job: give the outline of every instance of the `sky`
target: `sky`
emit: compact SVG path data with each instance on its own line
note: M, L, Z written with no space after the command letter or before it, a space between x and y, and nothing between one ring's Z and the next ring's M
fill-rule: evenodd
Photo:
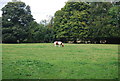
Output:
M48 19L52 16L54 16L54 13L58 10L59 10L65 6L65 2L69 1L67 0L22 0L20 1L25 2L25 4L30 6L31 8L31 10L33 17L35 20L36 21L39 23L41 20ZM13 1L11 0L0 0L0 10L3 8L1 7L4 7L7 3L8 2ZM2 13L1 11L0 11L0 18Z
M20 1L25 2L25 4L30 6L31 8L31 10L33 17L35 20L36 21L39 23L41 21L46 19L47 20L52 16L54 16L54 13L58 10L59 10L65 6L65 2L69 1L67 0L22 0ZM11 0L0 0L0 18L2 13L1 11L2 7L4 7L7 3L8 2L13 1ZM98 1L99 2L101 0L85 0L87 1L93 1L91 2ZM74 0L76 2L80 0L78 0ZM110 0L104 0L107 1L112 1ZM81 1L85 1L83 0L81 0ZM115 0L111 0L113 1Z

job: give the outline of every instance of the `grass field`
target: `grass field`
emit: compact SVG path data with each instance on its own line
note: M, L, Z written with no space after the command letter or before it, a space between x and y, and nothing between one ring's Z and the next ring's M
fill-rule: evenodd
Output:
M113 79L118 78L118 45L106 44L65 44L65 47L54 47L52 43L45 43L41 44L4 44L2 45L3 55L3 70L2 75L3 73L3 79Z

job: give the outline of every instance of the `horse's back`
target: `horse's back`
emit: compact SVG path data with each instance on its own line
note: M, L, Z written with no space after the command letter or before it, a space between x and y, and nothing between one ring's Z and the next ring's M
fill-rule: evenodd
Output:
M57 43L60 45L63 43L60 41Z
M55 41L54 44L59 44L59 45L63 43L60 41Z

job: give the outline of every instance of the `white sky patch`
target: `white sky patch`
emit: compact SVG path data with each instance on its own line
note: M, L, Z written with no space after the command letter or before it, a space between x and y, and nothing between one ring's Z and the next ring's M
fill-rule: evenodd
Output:
M33 0L35 1L31 0L27 1L29 0L21 0L24 2L28 5L30 5L33 17L34 18L35 18L37 22L40 22L42 20L47 19L48 16L54 16L54 13L58 10L59 10L63 7L64 7L66 1L67 3L67 0L35 0L37 1Z

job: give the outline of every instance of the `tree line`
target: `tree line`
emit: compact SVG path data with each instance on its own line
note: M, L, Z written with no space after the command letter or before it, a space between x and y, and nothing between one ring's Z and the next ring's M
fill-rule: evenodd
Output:
M53 39L53 30L42 23L38 23L35 21L34 20L33 16L31 14L30 6L25 4L24 2L16 1L14 2L10 2L2 8L2 27L3 25L2 30L2 42L5 43L25 43L40 42L51 42Z
M100 43L100 41L107 41L104 43L120 43L119 41L120 37L120 2L66 2L66 5L55 13L54 18L53 16L49 22L50 23L46 23L46 20L39 23L35 22L33 17L31 14L30 6L25 4L26 3L19 1L15 1L17 2L10 2L2 8L2 42L5 43L25 43L29 42L33 43L38 42L52 42L55 40L60 40L64 42L72 41L75 43L78 41L90 41L90 43Z
M112 2L114 3L108 2L93 2L89 3L81 2L67 2L65 6L60 10L55 13L54 23L54 27L55 33L56 38L63 40L71 40L75 42L78 40L89 41L91 41L91 43L96 42L96 43L100 43L100 41L105 40L107 44L108 43L118 43L120 42L119 38L120 40L120 2Z

